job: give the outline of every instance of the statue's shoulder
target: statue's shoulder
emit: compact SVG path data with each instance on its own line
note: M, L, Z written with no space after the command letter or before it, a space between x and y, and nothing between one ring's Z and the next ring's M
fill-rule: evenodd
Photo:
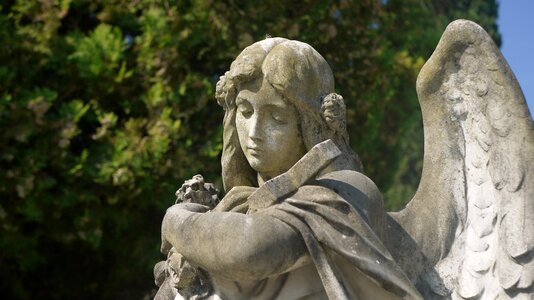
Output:
M372 180L365 175L359 172L351 170L341 170L324 174L316 179L316 184L329 189L336 193L356 209L379 236L382 234L385 216L382 197L380 191Z
M351 170L341 170L339 171L330 172L322 175L316 179L317 184L331 189L340 195L345 198L350 198L350 202L356 201L371 202L382 202L382 198L379 190L373 181L365 175L359 172Z

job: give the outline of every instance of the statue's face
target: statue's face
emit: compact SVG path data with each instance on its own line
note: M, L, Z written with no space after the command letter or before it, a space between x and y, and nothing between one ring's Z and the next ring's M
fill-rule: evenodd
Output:
M250 166L264 178L268 179L276 176L286 171L304 155L305 149L299 128L298 113L293 106L285 102L282 98L266 80L260 78L242 86L240 91L236 98L237 111L236 122L240 145Z

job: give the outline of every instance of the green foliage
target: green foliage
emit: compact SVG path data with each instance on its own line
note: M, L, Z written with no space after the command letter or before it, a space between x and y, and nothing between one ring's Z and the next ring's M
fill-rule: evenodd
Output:
M106 24L99 24L90 35L86 37L82 34L76 32L67 38L67 43L75 49L73 53L68 56L68 59L76 62L79 73L82 77L89 78L96 78L103 76L112 78L116 76L115 80L120 82L124 76L125 63L121 64L123 53L127 46L123 39L122 34L120 29ZM116 74L119 67L120 69L119 74Z
M159 227L166 207L173 203L173 194L183 181L198 173L220 185L221 122L223 113L214 100L214 85L242 48L269 35L298 39L310 43L329 61L336 77L337 90L347 100L349 127L353 147L361 155L367 173L384 192L388 208L398 208L412 196L419 179L423 144L420 112L415 93L415 80L418 70L431 53L447 23L454 18L465 17L479 22L499 40L495 24L496 6L495 1L422 1L418 0L362 1L251 1L244 3L202 0L181 1L67 0L34 1L14 0L0 5L0 169L0 294L3 299L28 299L37 297L55 299L137 299L149 294L153 288L152 267L159 258Z

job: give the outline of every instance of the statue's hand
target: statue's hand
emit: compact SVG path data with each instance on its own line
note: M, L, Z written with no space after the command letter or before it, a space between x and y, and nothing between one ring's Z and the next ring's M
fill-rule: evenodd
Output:
M190 212L199 213L203 213L208 211L209 207L200 204L187 202L188 203L184 203L176 204L168 208L162 222L162 231L161 229L162 239L161 252L166 255L172 247L171 240L172 242L172 236L177 227L183 222L181 221L192 213Z
M228 211L244 213L248 211L248 207L247 198L258 188L247 186L236 186L231 189L221 201L214 209L213 211L224 212L230 212Z
M172 206L167 209L167 214L171 211L173 212L178 211L182 211L184 210L189 212L204 213L210 210L208 206L196 203L192 203L188 202L189 203L182 203L176 204Z

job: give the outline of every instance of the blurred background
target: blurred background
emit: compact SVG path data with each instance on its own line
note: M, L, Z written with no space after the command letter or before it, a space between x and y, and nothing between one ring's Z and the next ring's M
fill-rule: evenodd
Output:
M383 191L387 210L399 209L412 197L419 181L423 154L423 139L421 115L415 92L415 82L418 71L431 54L447 24L454 19L463 18L474 20L484 27L500 46L501 38L497 25L498 6L495 0L414 0L310 1L120 0L3 0L0 5L0 202L0 298L8 299L149 299L154 291L152 267L163 258L159 252L161 220L167 207L173 204L175 191L187 179L198 173L221 188L220 165L222 111L214 99L215 84L242 48L269 35L288 37L309 43L327 59L335 73L337 90L347 101L349 129L353 148L359 153L367 173Z

